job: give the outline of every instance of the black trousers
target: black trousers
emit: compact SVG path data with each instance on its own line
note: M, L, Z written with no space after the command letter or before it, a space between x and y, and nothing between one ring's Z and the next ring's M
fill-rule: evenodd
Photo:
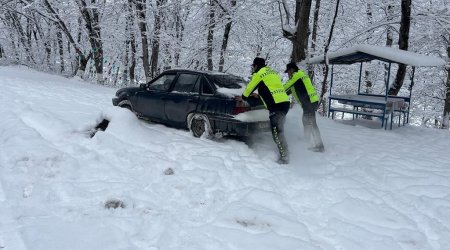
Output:
M312 146L312 147L317 148L324 148L323 143L318 126L316 120L316 111L318 107L318 102L316 102L311 104L303 106L303 114L302 121L304 129L304 134L307 140L311 141L313 145Z
M275 143L276 144L279 151L279 155L281 159L283 159L287 160L289 156L289 152L287 142L284 135L284 126L286 114L288 113L289 109L289 104L288 102L285 108L283 105L283 107L274 111L271 111L269 115L271 127L272 136Z

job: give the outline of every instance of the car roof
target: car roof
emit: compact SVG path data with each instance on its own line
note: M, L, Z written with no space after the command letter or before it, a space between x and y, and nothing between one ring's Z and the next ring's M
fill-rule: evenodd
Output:
M209 71L197 70L181 68L173 68L175 69L171 69L161 72L164 73L178 73L182 72L197 73L205 74L210 75L232 75L232 74L220 72L218 71Z

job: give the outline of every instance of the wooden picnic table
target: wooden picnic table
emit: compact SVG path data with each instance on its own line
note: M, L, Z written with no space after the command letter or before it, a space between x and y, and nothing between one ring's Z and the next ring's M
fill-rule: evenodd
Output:
M328 116L332 115L332 118L334 118L334 113L339 112L353 114L353 116L361 115L381 118L382 122L381 126L387 128L388 117L391 119L391 124L390 128L392 129L392 119L395 114L395 111L400 111L404 108L406 99L401 97L388 97L379 95L357 94L348 94L344 95L329 95L330 104L329 109ZM352 106L351 109L336 104L331 101L335 100L340 104L348 105Z
M383 96L364 95L360 94L348 94L346 95L330 95L329 98L333 100L337 100L339 103L362 107L364 105L368 108L379 106L383 108L385 107L391 110L396 110L401 108L404 106L405 100L402 98L390 97L386 98Z

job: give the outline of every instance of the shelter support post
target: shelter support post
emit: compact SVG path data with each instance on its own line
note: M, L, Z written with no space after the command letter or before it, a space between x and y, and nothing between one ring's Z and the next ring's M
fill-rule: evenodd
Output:
M386 81L385 85L386 83L385 96L385 100L387 101L388 94L389 88L390 77L391 69L391 63L389 63L388 69L388 73Z
M359 79L358 90L358 94L360 94L361 84L362 76L362 72L363 62L361 62L360 67Z
M328 117L330 117L330 113L331 101L330 97L332 92L333 82L334 68L334 64L332 64L331 69L330 86L328 101Z
M411 103L412 89L414 85L415 66L412 67L411 83L409 87L409 104L407 108L407 114L406 123L410 123L409 122L410 106L412 102Z
M388 94L389 86L390 76L391 68L391 64L389 61L388 71L387 80L386 78L385 95L385 102L387 103ZM385 106L384 108L382 122L382 128L385 124L385 129L387 128L387 124L386 115L387 107ZM386 120L386 124L385 123Z

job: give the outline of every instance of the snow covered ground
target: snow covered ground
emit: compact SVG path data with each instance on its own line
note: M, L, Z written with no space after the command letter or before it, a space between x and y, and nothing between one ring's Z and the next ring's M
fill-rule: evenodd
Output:
M109 249L209 249L378 249L450 249L450 132L409 126L387 131L343 124L319 116L318 121L326 147L326 153L308 152L300 123L301 111L297 106L289 112L285 128L291 153L290 165L276 165L276 150L269 133L260 134L250 147L242 142L230 139L212 140L193 138L188 131L178 130L139 120L129 111L111 106L115 90L75 80L37 72L21 67L0 67L0 249L14 250ZM92 139L85 133L103 118L109 118L111 122L106 132L98 132ZM105 209L105 204L114 200L123 202L123 208Z

